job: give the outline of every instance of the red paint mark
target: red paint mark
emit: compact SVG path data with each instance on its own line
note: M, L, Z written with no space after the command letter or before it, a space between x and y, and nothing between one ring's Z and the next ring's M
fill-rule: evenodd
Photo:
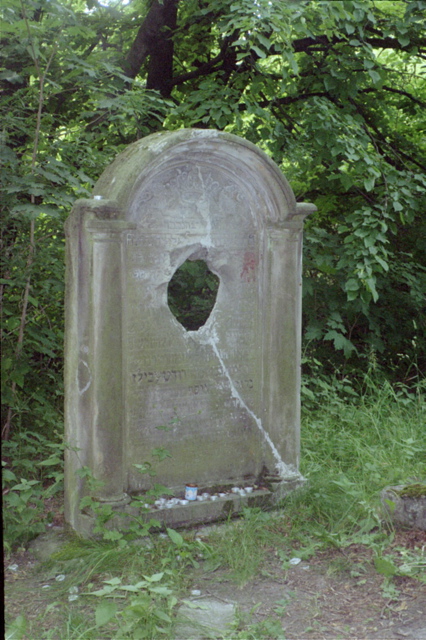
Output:
M254 282L256 279L257 257L254 252L245 252L244 257L243 263L243 267L241 272L240 277L244 282Z

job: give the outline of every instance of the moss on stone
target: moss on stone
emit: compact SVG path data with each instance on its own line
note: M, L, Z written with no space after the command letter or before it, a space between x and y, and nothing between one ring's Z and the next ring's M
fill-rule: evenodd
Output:
M398 493L400 497L405 498L403 497L410 498L418 498L426 496L426 484L418 483L408 485L404 486Z

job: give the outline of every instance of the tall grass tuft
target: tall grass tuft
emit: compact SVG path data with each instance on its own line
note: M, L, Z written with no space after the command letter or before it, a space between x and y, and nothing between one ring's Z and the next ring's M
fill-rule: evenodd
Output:
M404 388L396 389L386 382L378 385L368 378L362 395L343 400L330 385L328 403L322 398L321 405L303 412L302 427L302 458L301 470L308 480L306 488L287 502L286 509L299 511L301 519L309 525L316 524L332 533L341 532L347 534L370 529L380 524L379 496L382 489L388 485L424 480L426 476L426 387L425 382L419 384L414 392Z

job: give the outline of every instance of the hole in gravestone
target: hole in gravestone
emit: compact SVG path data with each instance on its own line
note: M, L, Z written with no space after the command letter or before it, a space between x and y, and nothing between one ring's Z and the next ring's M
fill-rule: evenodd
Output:
M206 323L215 305L219 284L219 277L210 271L207 264L202 260L188 260L177 269L168 285L168 303L170 310L183 327L187 330L197 330Z

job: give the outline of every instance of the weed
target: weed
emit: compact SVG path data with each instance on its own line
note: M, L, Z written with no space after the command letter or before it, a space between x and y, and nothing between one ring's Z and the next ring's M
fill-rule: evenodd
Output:
M89 467L84 466L76 472L78 476L85 479L87 493L80 501L79 507L83 511L92 515L95 522L92 533L106 541L115 541L121 547L125 546L132 540L147 536L152 528L158 528L162 525L158 520L146 518L151 506L158 497L171 493L167 487L158 483L153 483L150 489L141 496L134 496L129 505L129 509L124 511L116 510L110 505L103 502L96 497L103 483L96 479ZM155 465L148 460L140 464L133 465L139 473L148 475L152 479L156 474ZM160 463L171 455L164 447L159 447L152 450L151 457ZM162 430L167 427L157 427Z
M30 432L16 436L14 440L4 442L2 446L2 467L4 542L5 549L9 552L15 547L26 544L39 534L45 531L46 525L53 521L54 512L45 513L46 501L63 489L63 456L64 444L60 442L48 442L44 436L36 433Z
M247 625L245 629L233 633L227 640L259 640L263 638L267 640L285 640L285 634L280 620L271 616L270 616L259 622Z

